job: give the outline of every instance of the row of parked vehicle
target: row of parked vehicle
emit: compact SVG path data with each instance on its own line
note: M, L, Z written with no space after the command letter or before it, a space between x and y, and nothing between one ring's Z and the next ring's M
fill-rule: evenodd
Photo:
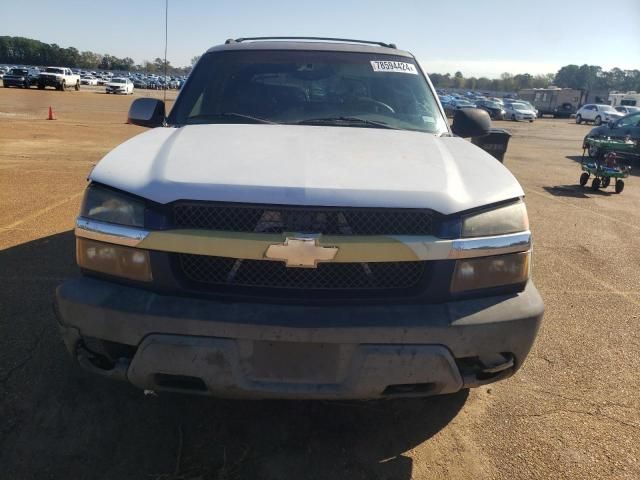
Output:
M489 97L468 92L464 94L450 93L439 91L439 97L447 116L453 116L456 110L467 108L479 108L485 110L493 120L533 121L543 115L529 101L522 99ZM585 104L575 111L575 121L579 124L589 122L598 126L604 123L614 122L627 115L640 112L640 107L627 105L614 106L603 104ZM567 117L574 116L572 112Z
M42 88L49 86L61 90L69 88L79 89L80 85L97 86L104 86L106 93L119 93L132 94L134 88L155 89L180 89L186 80L185 76L160 76L151 74L135 73L128 72L120 75L108 72L85 71L77 69L71 69L64 67L47 67L42 69L29 66L0 67L0 77L4 87L13 87L28 88L35 86Z
M479 108L485 110L493 120L501 120L526 121L533 122L537 117L539 113L534 106L525 100L510 98L489 97L468 92L463 95L453 93L449 94L445 92L438 92L440 100L447 116L453 116L456 110L467 108Z
M105 85L113 82L113 78L124 79L132 84L133 88L160 90L165 89L180 89L186 80L186 76L161 76L153 74L133 73L125 73L120 75L114 76L112 72L90 72L80 71L81 83L87 85Z

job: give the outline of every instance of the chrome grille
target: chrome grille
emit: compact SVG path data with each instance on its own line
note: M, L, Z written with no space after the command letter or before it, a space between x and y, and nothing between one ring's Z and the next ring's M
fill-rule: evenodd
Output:
M231 258L186 254L177 254L178 264L184 279L201 287L226 286L321 290L365 290L372 291L402 289L410 289L418 285L424 277L427 262L418 261L414 262L338 263L320 263L317 268L287 268L284 263L278 261L258 260L239 260Z
M179 228L202 229L243 232L273 233L292 232L310 232L328 235L429 235L433 233L434 211L419 209L394 209L315 207L296 207L284 206L215 204L191 202L181 202L173 205L173 226Z

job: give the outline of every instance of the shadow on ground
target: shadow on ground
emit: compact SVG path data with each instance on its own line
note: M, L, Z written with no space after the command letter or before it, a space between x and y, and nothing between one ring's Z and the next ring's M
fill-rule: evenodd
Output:
M375 402L316 402L228 401L171 394L149 397L129 385L86 374L73 364L60 341L51 304L55 287L64 279L78 274L74 261L73 235L70 231L4 250L0 254L0 416L0 462L3 478L141 479L326 478L370 478L409 479L412 475L412 459L402 454L429 439L448 424L465 404L468 392L434 398Z
M579 198L589 199L592 196L608 196L615 194L612 185L606 189L592 190L589 185L583 187L578 184L573 185L565 185L547 186L543 187L545 191L555 196Z

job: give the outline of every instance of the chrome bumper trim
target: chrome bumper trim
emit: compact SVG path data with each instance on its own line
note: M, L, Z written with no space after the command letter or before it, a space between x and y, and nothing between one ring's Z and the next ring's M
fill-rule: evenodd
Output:
M75 234L78 237L99 241L121 245L135 247L149 235L149 231L139 228L120 225L83 218L79 217L76 221Z
M434 237L390 236L396 243L384 243L384 251L367 252L376 257L373 261L439 260L448 259L460 259L498 255L528 251L532 245L531 231L510 234L484 237L449 240L438 239ZM226 235L216 236L216 232L205 232L205 236L195 235L191 232L160 231L156 232L134 227L125 226L79 217L76 222L75 234L78 237L133 247L139 246L144 240L150 237L141 248L155 250L191 253L182 241L190 240L189 236L196 237L194 241L200 246L204 243L215 249L215 243L207 242L207 235L219 242L234 245L233 258L252 258L247 249L252 246L259 249L259 259L264 259L263 244L265 249L271 244L267 234L264 239L257 239L258 234L251 234L239 240L245 241L244 247L238 239L227 238L229 232L219 232ZM154 235L182 235L178 238L169 239L170 246L150 240L157 239ZM365 245L375 239L363 237L350 237L344 236L345 245L356 240L360 241ZM342 241L334 236L331 239L332 246L339 247ZM359 255L357 260L352 259L342 260L365 262L369 260ZM407 247L412 252L409 259L406 253ZM217 252L207 252L206 255L215 255Z
M531 232L528 231L511 234L485 237L458 239L452 241L452 246L449 259L459 259L488 256L505 254L526 251L530 250L532 245Z

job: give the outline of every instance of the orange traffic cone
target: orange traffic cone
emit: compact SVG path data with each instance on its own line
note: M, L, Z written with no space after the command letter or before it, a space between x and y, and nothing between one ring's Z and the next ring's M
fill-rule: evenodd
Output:
M51 106L49 106L48 116L47 120L56 120L55 114Z

